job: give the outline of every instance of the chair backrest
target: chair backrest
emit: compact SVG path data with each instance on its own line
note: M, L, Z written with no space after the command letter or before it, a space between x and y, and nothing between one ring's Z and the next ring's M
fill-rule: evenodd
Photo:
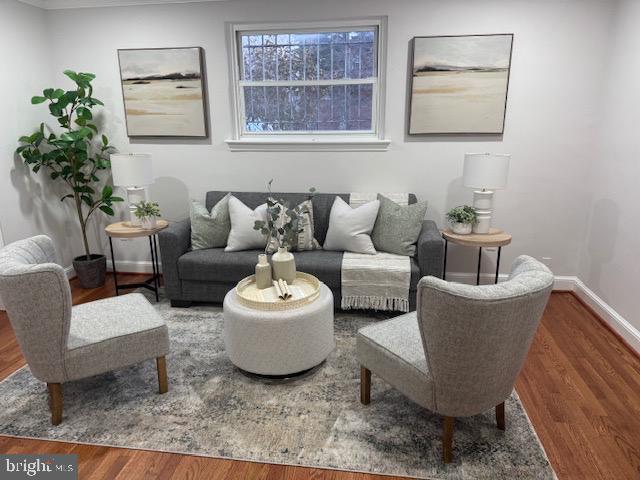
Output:
M554 276L547 267L531 257L521 256L514 261L509 280L495 285L473 286L447 282L433 277L425 277L419 282L417 296L417 315L427 362L434 384L434 403L436 412L448 416L469 416L483 412L503 402L510 394L517 376L521 369L552 289Z
M42 235L11 243L0 250L0 293L11 323L24 356L34 376L42 381L56 383L64 381L64 355L66 348L72 307L70 287L63 268L56 263L56 252L52 241L49 237Z
M312 199L314 218L314 235L320 244L324 244L328 227L331 208L335 200L336 196L340 196L345 202L349 202L350 194L320 193L316 193ZM309 197L309 193L274 193L270 194L267 192L229 192L233 195L249 207L253 209L266 202L269 196L291 202L292 205L296 205L304 201ZM228 193L228 191L210 191L206 193L206 208L209 210ZM411 204L418 202L415 194L410 193L407 201Z

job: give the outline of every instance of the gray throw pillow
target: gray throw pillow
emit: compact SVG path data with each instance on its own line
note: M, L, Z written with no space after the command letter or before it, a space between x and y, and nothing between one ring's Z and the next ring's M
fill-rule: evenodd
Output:
M209 212L204 205L196 201L192 201L190 209L191 231L191 242L193 250L225 247L231 228L231 224L228 205L230 194L226 194Z
M399 205L379 193L377 197L380 202L378 214L371 236L374 245L377 250L404 256L413 256L416 251L416 243L420 233L427 208L427 202L420 202L405 206Z

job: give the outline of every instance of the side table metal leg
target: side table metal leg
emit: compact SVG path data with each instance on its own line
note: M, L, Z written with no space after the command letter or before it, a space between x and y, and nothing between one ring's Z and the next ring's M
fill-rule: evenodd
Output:
M477 272L476 281L476 285L480 285L480 275L481 267L482 251L482 247L479 247L478 256Z
M157 234L153 236L153 240L155 253L156 265L156 272L158 276L158 283L157 281L158 289L161 285L161 277L159 261L159 252L157 244Z
M495 282L493 283L497 284L498 283L499 275L500 260L501 254L501 246L498 247L497 256L496 268L495 277Z
M442 279L445 280L446 278L447 259L448 245L448 240L445 238L444 254L443 269Z
M153 275L154 289L157 303L159 300L157 280L156 266L155 259L155 255L152 237L150 234L149 239L150 249L151 255L151 259Z
M119 294L118 283L117 278L117 274L115 262L114 252L113 248L112 237L109 236L110 251L111 255L112 265L113 274L115 289L116 296L120 295Z

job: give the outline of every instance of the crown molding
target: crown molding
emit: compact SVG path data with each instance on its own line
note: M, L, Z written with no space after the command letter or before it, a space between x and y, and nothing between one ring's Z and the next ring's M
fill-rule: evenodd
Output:
M18 0L24 3L47 10L86 8L117 7L122 6L157 5L171 4L198 3L228 1L230 0Z

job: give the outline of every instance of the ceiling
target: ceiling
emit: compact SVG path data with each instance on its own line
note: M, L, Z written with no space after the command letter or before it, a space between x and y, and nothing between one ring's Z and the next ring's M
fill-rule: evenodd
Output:
M227 1L225 0L19 0L25 3L45 9L58 9L81 8L92 8L101 7L122 6L161 4L190 3L195 3L217 1Z

